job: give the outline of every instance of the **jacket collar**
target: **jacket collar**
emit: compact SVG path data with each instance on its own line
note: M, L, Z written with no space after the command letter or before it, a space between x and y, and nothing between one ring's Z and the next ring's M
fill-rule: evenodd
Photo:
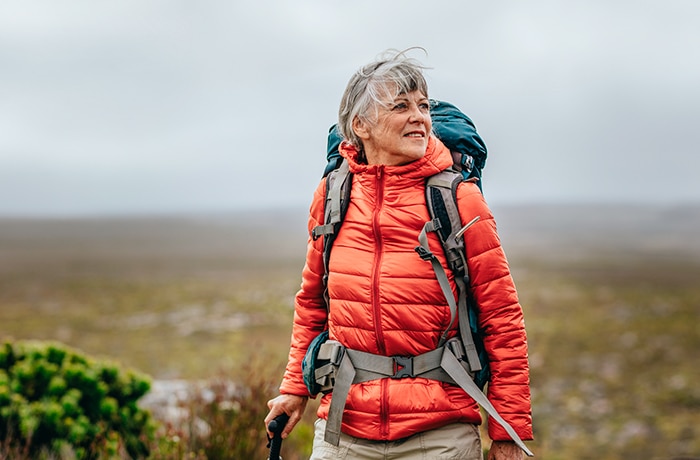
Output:
M350 171L354 174L376 174L379 169L383 168L385 175L398 175L411 178L425 178L433 175L452 166L453 162L450 152L439 139L432 135L428 139L428 144L425 155L420 159L402 166L369 165L358 160L359 153L355 146L343 141L339 147L339 152L348 162Z

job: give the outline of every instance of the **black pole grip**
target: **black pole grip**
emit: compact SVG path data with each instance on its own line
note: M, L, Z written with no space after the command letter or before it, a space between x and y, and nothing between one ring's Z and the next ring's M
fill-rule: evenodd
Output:
M274 435L269 441L270 452L268 460L280 460L280 454L282 439L281 434L289 419L289 416L285 413L283 413L274 418L268 425L268 430Z

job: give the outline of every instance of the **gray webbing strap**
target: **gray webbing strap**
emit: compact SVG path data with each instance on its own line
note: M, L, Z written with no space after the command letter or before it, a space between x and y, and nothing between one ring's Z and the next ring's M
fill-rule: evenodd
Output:
M451 314L451 320L448 326L441 336L438 346L440 347L446 342L448 333L452 327L457 316L457 305L446 273L441 263L430 250L429 243L427 237L427 232L436 230L435 220L426 222L418 237L421 258L430 261L442 291L450 308Z
M469 319L469 314L467 306L467 289L463 278L459 277L455 277L455 282L458 288L458 292L460 292L458 309L459 313L459 327L460 335L464 349L465 355L471 371L475 373L483 369L473 337Z
M334 183L332 185L329 191L330 211L326 224L334 224L340 222L341 218L341 189L349 172L349 166L347 161L343 161L340 165L337 171Z
M442 356L441 366L447 374L479 404L483 407L490 416L503 427L514 442L530 457L534 455L527 447L514 430L498 413L486 396L477 386L450 350L444 347L445 351Z
M342 418L348 394L356 372L353 364L346 353L342 358L336 373L333 394L329 408L328 419L324 436L325 441L335 446L339 445L340 434L341 430Z
M390 357L372 354L355 350L346 349L346 353L350 358L356 370L356 375L353 383L358 383L388 377L393 377L401 373L401 369L397 369L397 360L401 361L401 358ZM406 358L406 362L410 360L410 369L406 370L406 373L416 377L424 377L424 375L440 367L442 350L439 348L411 358Z
M333 234L335 231L335 225L341 221L342 215L342 190L349 174L349 167L347 162L343 160L337 170L332 171L327 177L328 185L324 216L325 224L316 226L312 231L312 236L314 240L322 236Z
M312 236L315 240L319 237L324 235L333 233L335 227L331 224L324 224L326 225L321 225L317 226L312 229Z
M454 323L457 311L459 311L459 328L467 359L470 368L472 372L479 372L482 368L471 331L469 323L469 315L467 307L467 287L463 279L455 275L455 282L458 288L458 296L459 306L456 304L447 275L443 266L430 250L426 232L434 232L438 229L439 219L426 222L418 237L421 250L418 251L421 256L424 260L429 260L447 302L450 307L452 318L447 328L443 333L439 342L439 346L443 345L447 339L448 334ZM479 218L477 217L461 230L462 233Z
M324 213L324 224L314 227L311 234L314 241L323 235L323 252L324 274L322 279L324 287L323 295L327 309L330 309L330 300L327 283L329 274L329 266L330 252L334 239L338 235L335 235L343 216L343 212L347 207L351 188L348 179L350 176L349 166L347 161L341 161L339 167L328 175L326 179L327 183L326 199Z

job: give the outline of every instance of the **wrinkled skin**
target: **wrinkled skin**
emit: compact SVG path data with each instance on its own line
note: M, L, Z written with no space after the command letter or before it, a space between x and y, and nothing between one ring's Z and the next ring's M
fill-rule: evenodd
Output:
M506 441L493 441L489 451L488 460L522 460L526 457L524 453L514 442Z
M267 428L270 422L279 415L285 413L289 416L289 420L281 434L282 439L286 438L301 418L303 414L308 401L308 397L286 394L282 394L267 402L270 411L264 420L265 426L269 437L272 437L272 433Z

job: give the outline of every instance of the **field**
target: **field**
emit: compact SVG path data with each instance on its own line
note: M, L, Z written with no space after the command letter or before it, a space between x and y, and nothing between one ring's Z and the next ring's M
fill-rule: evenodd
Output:
M525 312L531 352L533 407L537 440L530 445L540 459L647 459L700 458L700 236L700 207L533 206L494 208ZM161 380L175 379L200 380L223 374L234 376L251 361L261 361L271 369L280 369L286 358L294 296L299 284L305 245L304 210L210 216L172 216L140 218L0 219L0 340L23 339L57 340L96 356L112 358Z

